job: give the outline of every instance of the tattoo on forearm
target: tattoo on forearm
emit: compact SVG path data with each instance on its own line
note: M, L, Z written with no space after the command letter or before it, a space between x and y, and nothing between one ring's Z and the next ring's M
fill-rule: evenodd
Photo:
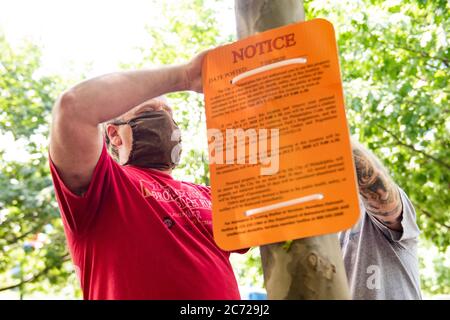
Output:
M357 145L353 145L353 154L356 170L359 190L368 213L375 215L383 223L387 226L397 229L400 224L401 218L402 205L397 186L370 153L366 151Z

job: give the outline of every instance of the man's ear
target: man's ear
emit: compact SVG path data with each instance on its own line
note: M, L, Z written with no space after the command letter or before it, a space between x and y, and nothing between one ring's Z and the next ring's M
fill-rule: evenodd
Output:
M122 145L122 140L118 132L118 128L116 125L112 124L107 124L106 127L106 132L109 138L111 144L116 148Z

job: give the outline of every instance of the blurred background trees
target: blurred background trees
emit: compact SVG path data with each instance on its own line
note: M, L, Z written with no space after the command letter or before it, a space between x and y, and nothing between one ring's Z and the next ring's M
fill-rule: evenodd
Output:
M450 4L446 1L405 0L401 1L353 0L331 1L305 1L307 19L320 17L330 20L334 24L339 47L342 78L344 83L347 112L352 134L373 151L383 162L398 183L408 194L416 207L419 225L422 231L419 250L422 288L426 295L450 294L450 194L450 119L449 115L450 15ZM76 80L64 74L53 75L44 73L41 67L42 54L39 46L26 41L20 46L11 46L4 36L0 34L0 298L5 291L24 298L34 296L80 298L80 290L65 244L65 240L48 170L47 147L51 107L59 92L83 78L85 70L80 70ZM118 68L140 68L182 62L204 49L220 45L235 39L235 34L225 32L219 18L226 14L234 20L231 1L220 0L166 1L160 13L165 19L157 26L148 27L146 45L137 50L137 58L122 62ZM209 184L205 119L202 96L188 93L169 94L169 99L175 110L175 117L183 131L183 161L175 173L178 178L199 183ZM235 255L232 259L240 285L263 286L258 250L251 250L245 256Z
M4 37L0 35L0 192L0 291L17 290L21 297L35 290L56 294L69 283L73 284L75 279L67 252L61 223L52 188L47 159L47 140L49 129L50 111L57 94L63 87L63 82L59 77L40 74L40 48L25 41L20 48L12 48L6 41ZM74 294L71 285L69 296Z

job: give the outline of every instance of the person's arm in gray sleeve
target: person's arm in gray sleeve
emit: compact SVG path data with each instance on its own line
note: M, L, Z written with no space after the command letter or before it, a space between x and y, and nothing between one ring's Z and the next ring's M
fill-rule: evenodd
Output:
M372 153L366 149L359 143L352 139L352 149L356 170L359 192L363 201L367 213L375 218L388 228L392 230L402 232L402 202L399 188L389 175L378 159Z

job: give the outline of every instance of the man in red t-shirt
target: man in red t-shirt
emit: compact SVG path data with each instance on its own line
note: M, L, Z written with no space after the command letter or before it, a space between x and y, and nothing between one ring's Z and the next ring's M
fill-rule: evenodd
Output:
M212 233L210 188L173 179L170 172L178 162L180 151L179 134L170 110L163 100L154 98L169 92L187 90L202 92L201 79L202 53L188 63L154 70L144 70L114 73L84 81L63 93L54 106L49 153L51 171L69 248L81 285L85 299L240 299L238 288L229 259L229 253L222 250L215 244ZM107 152L107 143L110 148L112 156ZM102 126L107 134L102 135Z

